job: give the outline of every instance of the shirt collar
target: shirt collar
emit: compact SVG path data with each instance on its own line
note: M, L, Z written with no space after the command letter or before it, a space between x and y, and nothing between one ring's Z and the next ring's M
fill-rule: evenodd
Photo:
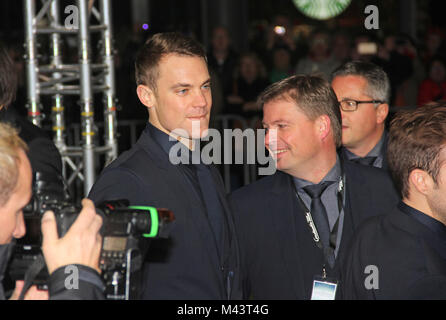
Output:
M403 212L415 219L427 227L438 235L443 239L446 240L446 227L444 224L437 220L414 208L401 201L398 203L398 208Z
M335 164L321 181L322 182L335 182L339 181L339 177L341 176L341 168L340 159L338 155L337 155ZM295 185L297 190L299 190L305 187L306 186L313 184L313 183L304 179L293 177L293 181Z
M182 164L189 164L193 163L200 162L200 148L195 148L195 152L190 150L182 143L178 140L164 132L154 126L149 122L146 127L145 130L155 141L163 150L170 157L171 148L176 146L177 153L177 157L179 157ZM195 146L199 145L199 141L195 141Z
M384 143L386 139L387 134L385 130L384 130L383 134L378 142L366 156L367 157L372 157L383 158L383 149ZM346 148L344 148L347 156L347 159L350 160L360 158L359 156L353 153Z

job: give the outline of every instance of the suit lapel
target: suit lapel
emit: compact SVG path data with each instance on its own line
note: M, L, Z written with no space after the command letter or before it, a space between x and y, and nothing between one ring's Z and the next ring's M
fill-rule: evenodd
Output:
M221 281L222 289L224 288L220 271L220 264L214 237L212 232L201 200L184 176L177 165L171 165L168 155L164 151L152 138L146 129L141 136L137 143L148 155L161 170L165 170L166 177L165 181L174 181L168 185L173 198L171 203L179 203L178 207L189 217L196 229L196 231L208 253L209 258L216 276Z
M296 236L296 222L295 215L303 214L298 206L296 206L295 197L292 191L291 180L289 176L278 171L272 184L271 194L269 192L270 201L268 201L269 205L269 209L271 220L275 235L281 249L281 255L287 269L288 277L292 281L295 295L297 297L305 297L304 287L301 284L305 282L301 265L304 260L300 255L302 251L301 246L303 244L298 243Z
M353 236L359 224L363 219L363 209L368 206L371 200L370 197L374 193L369 190L369 185L362 175L358 174L358 172L353 176L349 167L356 165L346 161L344 163L344 167L346 179L345 184L345 189L346 195L344 213L344 218L341 243L338 255L342 255L343 252L348 249L349 241Z
M233 235L231 234L231 230L235 230L234 224L231 211L229 207L224 186L221 182L221 179L218 171L212 164L210 170L216 186L218 194L219 199L224 211L225 217L225 229L223 235L223 251L221 255L222 261L223 263L226 258L226 254L232 246L232 239Z

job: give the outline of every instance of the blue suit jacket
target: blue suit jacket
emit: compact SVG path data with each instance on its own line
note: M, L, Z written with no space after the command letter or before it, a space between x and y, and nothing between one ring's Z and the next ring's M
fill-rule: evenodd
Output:
M230 232L225 234L227 245L223 247L223 253L218 255L213 234L206 215L206 211L198 195L188 180L184 178L178 167L170 163L168 156L151 136L149 130L144 130L136 144L103 170L88 196L96 203L107 200L128 198L130 205L145 205L170 209L176 217L169 239L153 239L147 255L144 274L142 299L238 299L242 298L240 275L239 251L232 214L228 204L222 180L216 168L211 169L225 213ZM230 269L232 277L226 277Z
M255 299L310 299L314 275L322 275L322 267L324 263L323 253L315 243L304 214L293 190L291 176L278 171L274 175L263 178L252 184L235 191L230 197L234 208L243 260L245 294ZM334 269L327 268L327 275L340 278L340 271L349 241L355 233L359 224L368 217L384 212L397 203L398 197L391 181L385 171L345 161L344 166L346 179L345 186L346 199L344 209L344 218L341 243Z

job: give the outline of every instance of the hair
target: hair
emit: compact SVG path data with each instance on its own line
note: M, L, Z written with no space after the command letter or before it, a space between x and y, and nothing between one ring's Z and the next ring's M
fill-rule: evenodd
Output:
M328 81L317 75L294 75L273 84L266 88L261 94L258 99L258 104L262 106L268 102L281 99L295 102L298 108L302 110L309 119L314 120L322 115L327 115L330 120L330 125L332 129L334 142L336 147L340 147L342 143L342 134L341 115L338 101L336 96Z
M373 99L380 100L388 104L390 100L390 82L388 77L385 71L380 67L370 62L356 60L347 62L336 69L332 74L332 79L338 76L361 76L367 81L367 85L365 89L365 93Z
M6 107L14 101L16 96L17 84L17 77L13 62L7 52L5 47L0 44L0 107Z
M135 63L135 76L137 85L146 85L156 92L156 82L159 75L159 64L162 58L169 54L173 54L203 58L207 62L206 52L200 43L189 37L177 32L168 32L166 33L158 33L149 38L138 52Z
M19 155L19 150L28 151L26 143L19 137L17 129L6 123L0 123L0 206L5 205L13 192L17 184L19 173L18 167Z
M409 197L409 175L415 169L419 169L428 173L436 184L442 161L440 158L440 154L446 144L446 101L441 101L427 104L413 111L402 111L398 112L392 121L389 133L389 137L387 153L389 169L396 187L403 199Z

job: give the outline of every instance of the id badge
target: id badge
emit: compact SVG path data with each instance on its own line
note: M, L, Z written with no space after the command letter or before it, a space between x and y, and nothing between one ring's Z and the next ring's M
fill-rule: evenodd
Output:
M323 277L321 276L315 276L314 278L312 291L311 300L335 300L336 292L338 284L338 282L336 279Z

